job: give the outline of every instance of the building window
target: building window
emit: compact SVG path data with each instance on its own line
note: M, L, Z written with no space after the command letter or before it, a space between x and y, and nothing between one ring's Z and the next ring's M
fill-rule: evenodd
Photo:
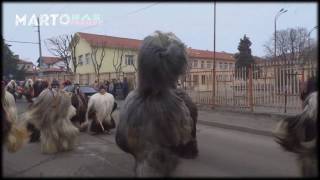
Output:
M193 79L194 85L198 85L199 79L198 80L198 75L193 75Z
M224 63L224 69L226 69L227 71L228 67L228 63Z
M205 75L202 75L201 78L201 82L203 86L205 83Z
M233 68L233 64L231 63L229 63L229 69L232 70Z
M134 65L134 58L133 60L134 56L135 55L125 55L125 64L128 65Z
M86 55L85 53L86 64L90 64L90 54L88 52Z
M198 66L198 60L194 60L194 68L197 68Z
M201 61L201 68L204 68L204 61Z
M221 62L219 62L219 68L222 69L223 69L223 63Z
M207 68L209 68L210 70L211 66L211 62L209 61L207 61Z
M78 63L79 65L83 65L83 55L80 55L78 58Z

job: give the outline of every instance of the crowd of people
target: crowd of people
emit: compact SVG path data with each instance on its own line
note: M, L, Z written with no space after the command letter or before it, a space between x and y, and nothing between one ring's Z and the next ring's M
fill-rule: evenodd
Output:
M91 86L95 89L98 90L101 84L105 85L107 92L111 94L115 97L117 97L121 99L125 99L129 92L129 85L128 81L126 77L124 77L122 81L114 79L110 80L112 81L104 80L103 83L98 83L98 82L96 79L94 82Z

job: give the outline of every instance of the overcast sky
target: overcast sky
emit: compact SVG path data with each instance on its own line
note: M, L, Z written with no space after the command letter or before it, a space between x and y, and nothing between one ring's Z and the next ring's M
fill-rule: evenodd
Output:
M47 50L43 42L45 39L62 34L68 34L78 32L83 32L100 34L137 39L142 39L156 30L167 31L173 32L188 46L196 49L213 50L213 17L214 12L213 3L168 3L164 2L156 3L152 2L136 3L51 3L3 3L3 13L2 17L3 33L4 39L8 41L17 41L38 42L38 36L35 27L20 24L16 26L16 14L20 17L26 15L26 20L28 24L32 15L45 14L51 15L53 14L66 15L78 14L82 17L87 14L92 18L94 14L98 14L103 22L97 26L75 25L61 25L58 20L56 25L51 24L41 27L42 48L42 55L51 55ZM274 32L274 18L278 11L282 8L289 10L280 16L277 21L277 30L289 28L301 27L305 27L308 31L317 25L317 3L278 3L274 2L264 3L218 3L216 5L216 51L223 51L231 53L236 53L240 39L245 34L249 37L252 43L252 54L256 56L265 56L265 51L263 45L271 38ZM37 44L27 44L8 42L11 46L11 50L23 59L31 61L35 63L39 55L39 49ZM311 37L317 38L317 29L311 33Z

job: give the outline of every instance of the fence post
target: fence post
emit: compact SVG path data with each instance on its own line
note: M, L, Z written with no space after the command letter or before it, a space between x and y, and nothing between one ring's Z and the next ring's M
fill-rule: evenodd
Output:
M252 89L253 85L253 80L252 71L253 73L252 68L252 64L250 64L249 69L249 88L248 86L249 92L249 103L250 111L253 112L253 87Z
M216 79L215 75L216 77L216 73L215 64L212 72L212 77L213 75L212 80L213 85L212 88L212 108L215 108L215 100L216 96L215 92L216 86Z

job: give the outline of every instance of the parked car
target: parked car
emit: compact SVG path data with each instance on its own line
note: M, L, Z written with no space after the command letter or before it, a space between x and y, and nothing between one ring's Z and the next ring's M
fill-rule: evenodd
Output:
M88 98L92 96L93 95L98 92L98 91L91 87L86 85L77 85L80 87L80 91L86 95L87 98L88 96ZM68 92L73 92L75 87L75 85L69 85L65 87L64 86L64 90Z

